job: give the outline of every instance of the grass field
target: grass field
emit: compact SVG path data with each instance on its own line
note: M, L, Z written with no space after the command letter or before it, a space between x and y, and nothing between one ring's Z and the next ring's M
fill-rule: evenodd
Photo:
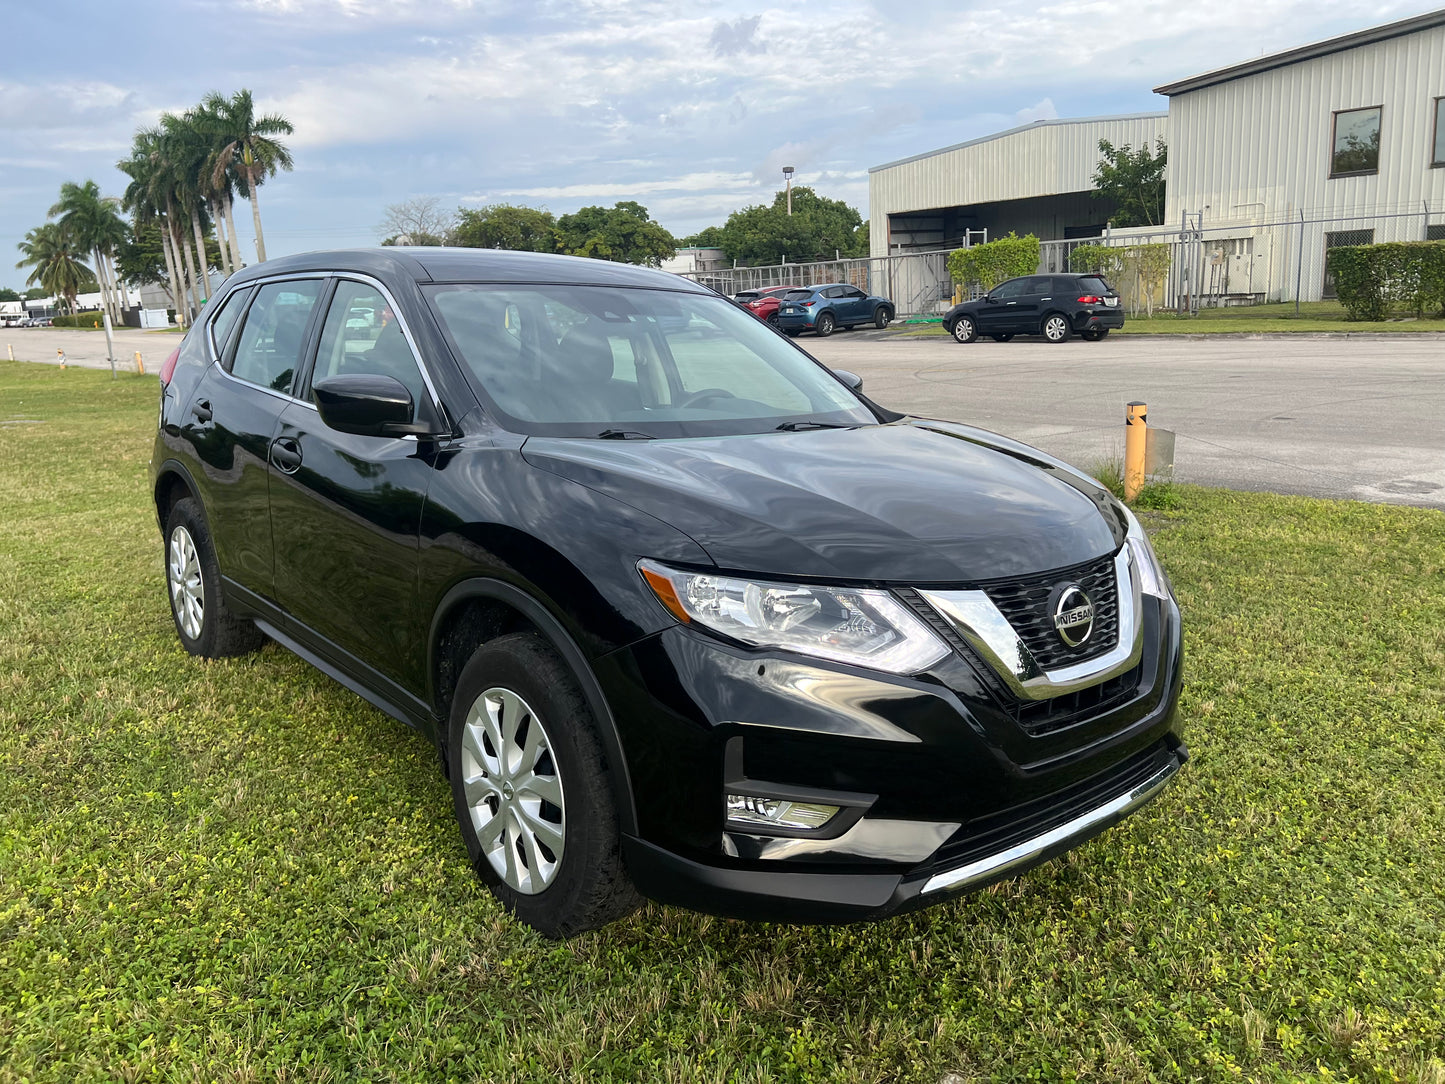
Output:
M421 739L274 645L245 659L204 663L180 651L164 600L160 541L146 494L155 379L0 362L0 1083L142 1081L1024 1081L1445 1081L1445 516L1432 511L1178 488L1179 507L1150 519L1187 617L1187 677L1183 708L1194 760L1163 798L1065 860L944 908L865 927L811 928L740 924L658 907L568 944L549 944L508 920L469 872L433 753Z
M1160 334L1394 333L1445 332L1445 320L1437 317L1394 319L1376 322L1347 320L1342 306L1336 301L1302 303L1298 315L1292 302L1202 310L1198 316L1180 316L1171 312L1156 312L1153 317L1128 315L1123 330L1112 333L1121 335ZM941 325L927 325L904 333L914 335L945 335Z

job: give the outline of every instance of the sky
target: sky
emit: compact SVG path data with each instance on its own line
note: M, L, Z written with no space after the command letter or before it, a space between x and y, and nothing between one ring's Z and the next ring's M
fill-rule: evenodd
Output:
M120 195L127 179L115 169L138 128L195 104L207 91L251 88L261 109L292 120L295 170L268 181L259 191L268 255L378 243L386 206L416 196L437 196L447 208L516 202L560 213L633 198L679 238L722 221L735 209L772 200L785 164L797 167L794 181L867 211L868 168L1033 121L1168 109L1151 87L1216 67L1429 10L1386 0L1222 0L1185 6L1171 0L992 0L982 1L791 0L787 5L632 0L168 0L50 0L46 3L6 3L0 37L0 286L20 287L26 272L11 269L22 234L43 221L63 181L95 179L107 194ZM255 258L249 212L235 214L247 261Z

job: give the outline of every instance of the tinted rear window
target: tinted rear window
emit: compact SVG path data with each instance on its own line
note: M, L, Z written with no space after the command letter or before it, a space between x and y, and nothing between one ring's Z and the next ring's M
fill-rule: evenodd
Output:
M796 301L809 300L812 296L812 290L790 290L783 296L783 300Z
M1079 279L1080 289L1096 294L1105 294L1113 292L1106 280L1099 276L1086 276Z

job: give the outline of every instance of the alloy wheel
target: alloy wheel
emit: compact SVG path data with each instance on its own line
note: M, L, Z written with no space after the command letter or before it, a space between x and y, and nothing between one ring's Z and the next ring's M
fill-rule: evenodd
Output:
M1068 337L1069 329L1067 321L1060 315L1055 314L1045 320L1043 331L1044 337L1051 342L1062 342Z
M961 316L953 325L953 337L961 343L971 342L975 337L974 325L971 319Z
M198 552L189 531L183 526L179 526L172 532L168 555L167 574L173 608L179 625L186 636L193 640L199 639L204 621L204 599L203 582Z
M565 798L551 743L540 717L519 695L509 689L493 686L477 696L468 713L461 737L461 771L466 803L482 851L493 870L512 890L529 895L540 893L556 879L562 860L565 841Z

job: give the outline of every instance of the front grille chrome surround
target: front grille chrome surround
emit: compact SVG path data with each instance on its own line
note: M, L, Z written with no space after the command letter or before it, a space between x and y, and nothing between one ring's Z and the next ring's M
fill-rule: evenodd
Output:
M1114 559L1118 621L1116 645L1102 655L1068 666L1045 670L1023 639L984 590L916 590L919 595L933 607L978 654L1020 700L1043 701L1095 685L1133 669L1141 659L1143 643L1142 595L1139 571L1132 561L1129 546L1122 546Z

